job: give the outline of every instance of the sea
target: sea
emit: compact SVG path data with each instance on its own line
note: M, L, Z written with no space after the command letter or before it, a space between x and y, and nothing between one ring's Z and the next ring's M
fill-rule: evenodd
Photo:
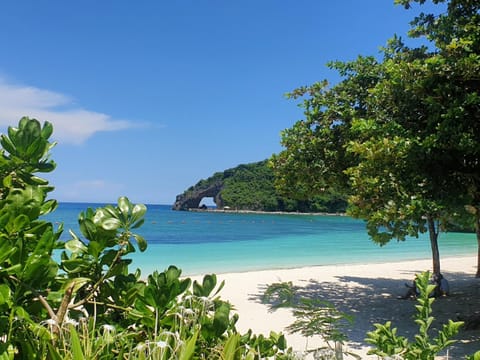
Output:
M145 252L138 251L128 255L132 259L131 272L138 268L146 275L156 270L163 271L171 265L179 267L184 275L195 275L211 273L242 272L256 270L289 268L341 264L380 263L419 259L431 259L431 251L428 234L423 234L418 238L409 238L405 241L392 240L386 246L379 246L370 239L366 231L364 221L346 216L254 213L173 211L170 205L148 205L144 226L134 230L147 240L148 246ZM465 256L477 255L477 243L475 234L450 232L439 234L439 247L441 257ZM89 203L60 203L56 211L45 218L56 224L63 223L65 229L62 235L63 240L68 241L71 237L69 230L81 237L77 220L79 214L89 208L95 209L104 205Z

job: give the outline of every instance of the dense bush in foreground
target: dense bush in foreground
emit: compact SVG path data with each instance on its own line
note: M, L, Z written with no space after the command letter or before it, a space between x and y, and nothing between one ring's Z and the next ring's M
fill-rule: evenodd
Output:
M217 284L216 275L206 275L201 283L181 276L181 270L173 266L164 271L142 276L139 270L128 272L131 261L125 256L137 250L146 251L147 241L133 231L143 224L146 206L132 204L127 198L121 197L116 206L109 205L95 210L89 208L78 216L81 234L70 233L70 241L58 241L63 229L41 218L56 209L57 202L46 198L53 189L47 181L34 174L53 171L56 165L48 156L53 143L48 142L54 128L47 122L42 126L38 121L22 117L17 128L9 127L7 135L1 135L0 182L0 359L122 359L204 359L263 358L269 356L286 359L290 357L283 335L272 332L269 337L257 336L251 333L239 334L235 327L238 315L232 313L232 305L216 296L224 284Z

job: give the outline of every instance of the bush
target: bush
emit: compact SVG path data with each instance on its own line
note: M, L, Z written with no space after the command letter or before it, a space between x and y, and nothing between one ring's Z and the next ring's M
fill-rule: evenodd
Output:
M416 285L419 291L419 295L417 299L418 305L416 305L417 312L415 316L415 321L419 326L419 331L414 337L415 341L411 342L407 338L397 335L397 329L391 327L391 321L384 324L375 324L376 330L367 334L367 341L375 346L369 353L383 357L387 357L409 360L421 359L428 360L434 360L435 356L440 352L455 342L452 338L457 334L463 323L450 320L438 333L435 338L430 338L429 331L434 319L432 315L432 310L431 306L435 299L431 295L434 290L436 285L430 284L430 272L425 272L416 276Z
M167 270L142 277L140 270L129 272L131 261L124 256L135 251L146 251L147 241L133 231L143 224L146 206L133 204L125 197L120 197L117 204L94 209L87 209L79 215L80 235L70 231L71 239L65 242L59 240L63 229L62 224L56 228L41 217L56 210L57 202L46 198L53 189L46 181L35 174L54 171L56 165L49 157L50 150L55 144L48 141L54 128L47 122L42 125L36 120L22 117L17 128L9 127L7 135L1 135L0 182L0 359L182 359L256 359L272 356L282 359L291 358L291 350L287 348L283 334L272 333L268 338L247 333L239 334L234 326L239 316L232 313L232 305L217 296L224 283L218 284L215 274L206 275L201 283L181 276L181 270L172 265Z

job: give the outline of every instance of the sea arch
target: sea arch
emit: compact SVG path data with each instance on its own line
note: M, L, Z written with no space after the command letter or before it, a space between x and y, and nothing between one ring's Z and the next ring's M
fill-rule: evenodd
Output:
M176 196L176 200L172 208L174 210L181 210L198 209L203 198L212 198L217 208L223 208L223 202L221 196L221 191L224 185L222 181L218 181L213 183L207 184L201 184L191 188L184 193Z

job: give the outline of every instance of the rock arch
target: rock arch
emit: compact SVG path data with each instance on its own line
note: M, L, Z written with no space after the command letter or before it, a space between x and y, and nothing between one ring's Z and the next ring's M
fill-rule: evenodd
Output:
M211 197L215 203L218 208L223 208L223 202L221 198L221 191L224 185L222 181L218 181L213 183L205 185L198 185L190 189L183 194L177 195L176 200L172 208L174 210L184 210L195 209L199 208L200 203L203 198L207 197Z

